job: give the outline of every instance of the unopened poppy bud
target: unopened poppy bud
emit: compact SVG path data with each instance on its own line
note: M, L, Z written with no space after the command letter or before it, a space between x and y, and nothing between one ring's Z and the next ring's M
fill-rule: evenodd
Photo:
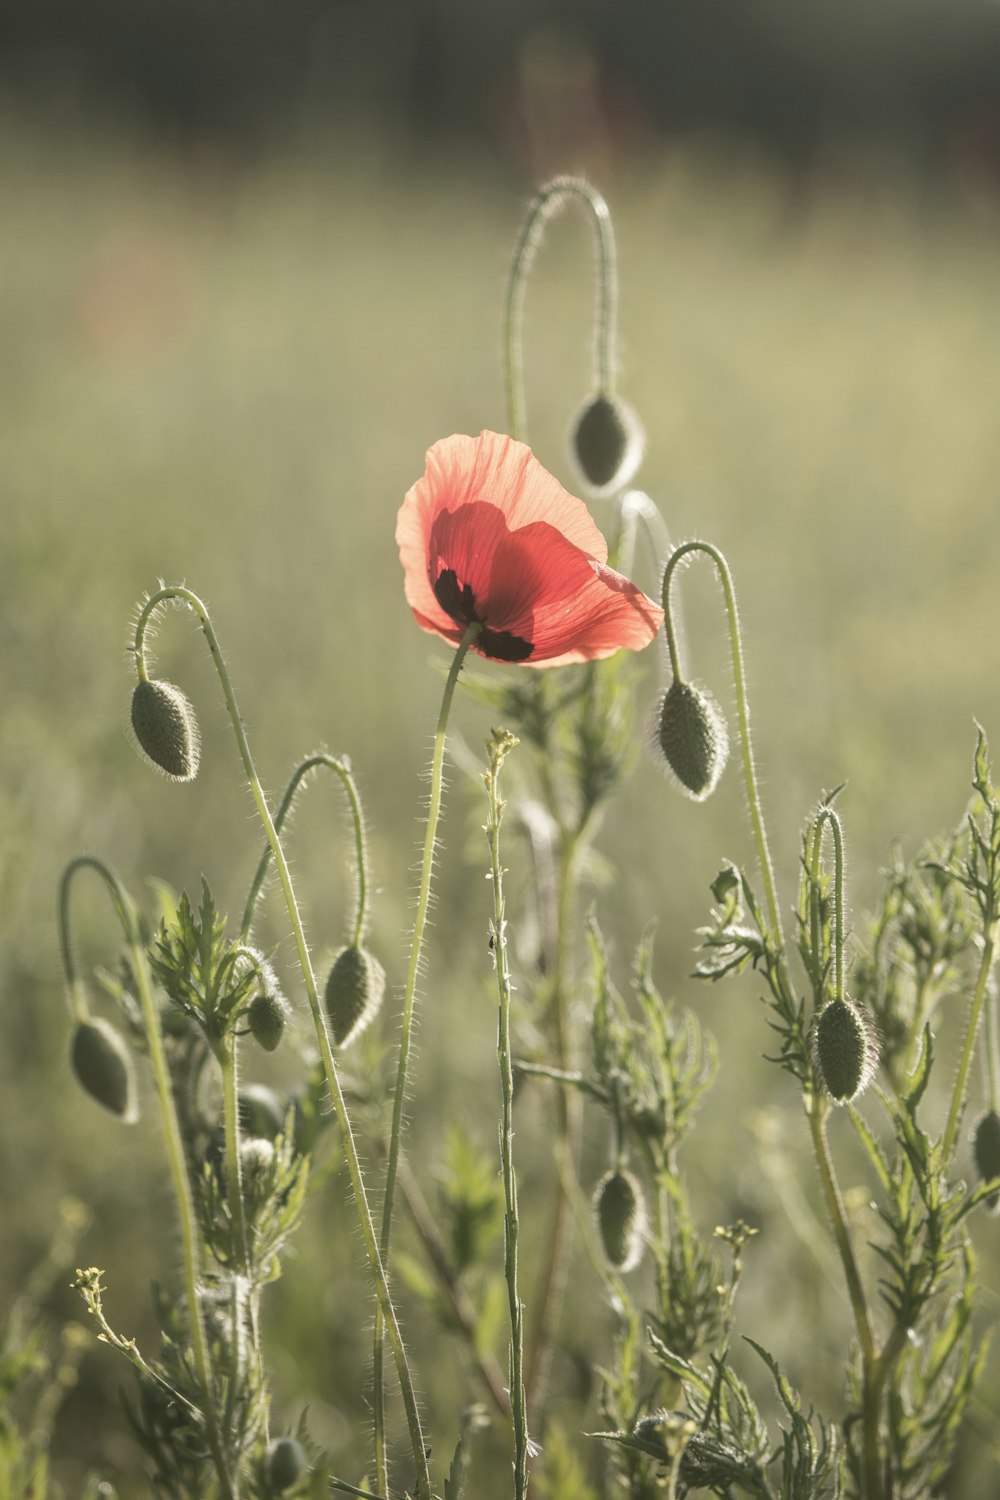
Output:
M133 1123L138 1116L134 1067L132 1057L121 1034L103 1018L89 1018L78 1023L72 1039L71 1060L73 1070L82 1087L93 1099L127 1123Z
M267 1485L271 1493L280 1494L294 1487L305 1474L308 1462L305 1450L295 1438L285 1436L272 1440L267 1448L264 1460L264 1472Z
M386 982L385 972L377 960L364 949L352 945L343 949L336 959L328 978L325 991L326 1005L335 1042L340 1048L349 1044L369 1023L381 1006Z
M264 1198L268 1175L274 1159L275 1149L271 1141L263 1138L248 1137L242 1140L239 1147L240 1165L244 1198L252 1213Z
M596 494L602 494L623 488L635 474L641 461L645 443L645 436L640 420L632 407L621 399L601 394L589 401L575 420L570 439L571 455L587 487Z
M974 1137L974 1158L977 1171L981 1179L985 1182L1000 1176L1000 1116L994 1110L990 1110L979 1120ZM1000 1193L993 1193L985 1200L988 1207L994 1211L1000 1205Z
M728 760L729 740L725 718L715 699L705 689L676 678L661 700L656 726L656 742L670 770L684 792L697 801L704 800L714 791Z
M247 1010L247 1020L250 1031L257 1043L267 1052L274 1052L280 1043L291 1011L288 1001L277 989L267 987L259 991L254 997Z
M854 1002L844 999L833 999L820 1012L813 1029L813 1054L815 1066L824 1086L834 1100L841 1103L852 1101L868 1086L874 1076L878 1062L878 1046L873 1025L868 1017Z
M137 745L145 758L171 778L180 781L190 781L197 773L200 761L200 739L197 722L192 705L180 689L169 683L157 680L143 680L136 684L131 701L131 723Z
M640 1184L631 1172L623 1170L615 1170L607 1172L597 1186L593 1199L602 1245L609 1264L620 1272L631 1271L638 1263L642 1254L646 1219L644 1198Z

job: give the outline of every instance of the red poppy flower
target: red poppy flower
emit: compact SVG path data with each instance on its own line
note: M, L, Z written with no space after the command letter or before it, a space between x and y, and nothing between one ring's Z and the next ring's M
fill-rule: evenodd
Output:
M521 442L485 431L477 439L458 435L439 441L428 451L426 473L407 493L398 515L396 538L405 574L405 595L421 627L457 645L472 622L483 626L472 648L489 659L541 666L562 665L607 657L620 648L640 649L650 643L663 621L663 611L629 580L606 566L607 545L583 502L567 493Z

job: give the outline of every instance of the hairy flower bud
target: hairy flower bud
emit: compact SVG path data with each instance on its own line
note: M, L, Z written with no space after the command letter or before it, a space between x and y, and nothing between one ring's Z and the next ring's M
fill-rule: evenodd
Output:
M86 1092L105 1108L118 1116L125 1123L133 1123L138 1116L134 1067L132 1057L121 1034L102 1018L89 1018L78 1023L71 1043L71 1063L76 1077Z
M264 1459L264 1476L269 1491L274 1494L280 1494L294 1487L305 1474L307 1467L307 1456L301 1444L292 1436L284 1436L271 1441L267 1448Z
M349 1044L370 1022L381 1006L386 982L385 972L376 959L364 949L352 945L344 948L337 957L327 980L325 991L326 1004L335 1043L341 1048Z
M144 680L137 683L133 693L131 705L131 724L136 743L145 758L172 779L185 782L193 779L197 773L200 761L200 738L197 722L192 705L182 691L170 683L157 680Z
M258 1044L267 1052L274 1052L280 1043L291 1012L289 1003L277 988L266 986L256 994L246 1010L247 1022L251 1033Z
M1000 1116L993 1110L989 1110L980 1120L976 1128L974 1139L974 1158L977 1171L981 1179L985 1182L1000 1176ZM992 1211L1000 1207L1000 1193L993 1193L984 1201Z
M615 1170L607 1172L596 1187L593 1200L603 1249L610 1265L620 1272L626 1272L635 1268L641 1258L646 1220L645 1205L641 1187L634 1175L626 1170Z
M812 1042L814 1062L822 1083L835 1101L843 1103L853 1100L869 1085L877 1068L879 1052L874 1026L868 1016L851 1000L833 999L821 1010L814 1024Z
M592 493L599 495L622 489L631 479L640 465L646 438L640 421L632 406L618 398L601 394L587 402L575 420L570 439L571 455L583 481Z
M729 740L725 718L715 699L705 689L676 678L661 700L656 725L656 742L669 768L684 792L698 802L707 798L715 788L725 767L729 751Z

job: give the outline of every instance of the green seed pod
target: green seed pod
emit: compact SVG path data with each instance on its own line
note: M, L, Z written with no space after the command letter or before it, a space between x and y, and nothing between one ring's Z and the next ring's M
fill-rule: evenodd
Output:
M874 1026L868 1017L853 1001L833 999L821 1010L814 1024L812 1041L814 1064L823 1084L833 1099L839 1103L849 1102L858 1096L871 1082L877 1068L879 1053Z
M200 738L197 722L192 705L180 689L164 681L147 680L136 683L131 704L131 725L138 748L146 759L169 777L178 781L191 781L197 773L200 760Z
M257 1043L267 1052L274 1052L280 1043L292 1009L284 996L275 988L268 987L259 991L254 997L247 1010L247 1020L250 1031Z
M681 790L697 802L706 799L714 790L726 765L729 751L729 740L725 718L715 699L705 689L676 678L661 700L656 725L656 743Z
M274 1494L283 1493L294 1487L303 1478L308 1466L307 1456L301 1444L289 1435L272 1440L266 1451L264 1461L264 1475L269 1491Z
M989 1181L1000 1175L1000 1115L991 1109L980 1120L976 1128L974 1139L974 1158L977 1171L983 1182ZM1000 1193L992 1193L985 1201L988 1208L995 1211L1000 1205Z
M604 1252L610 1265L621 1273L635 1268L641 1258L646 1221L645 1205L641 1187L634 1175L626 1170L614 1170L604 1174L595 1191L593 1201Z
M641 463L645 442L645 436L640 420L632 407L621 399L601 394L587 402L573 423L570 439L571 457L585 485L591 493L599 496L622 489L633 477Z
M79 1083L91 1097L126 1123L133 1123L138 1117L135 1075L132 1057L121 1034L102 1018L89 1018L78 1023L71 1043L71 1064Z
M367 1026L381 1006L386 982L385 972L377 960L364 949L349 945L340 952L330 972L325 989L326 1004L335 1043L344 1048Z

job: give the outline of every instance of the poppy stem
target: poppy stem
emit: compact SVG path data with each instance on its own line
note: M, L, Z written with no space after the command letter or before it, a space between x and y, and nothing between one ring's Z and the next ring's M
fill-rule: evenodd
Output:
M819 880L824 832L829 828L834 843L834 863L835 929L834 933L835 959L835 998L839 1001L845 1000L844 866L843 830L840 818L831 806L825 805L819 811L813 823L810 842L810 869L812 892L810 919L814 961L819 965L821 939L819 901ZM817 993L817 1005L822 1002L822 993Z
M739 617L732 577L724 555L713 544L700 540L693 540L676 546L667 563L662 584L662 605L665 617L664 625L673 674L676 680L684 682L675 627L670 605L670 594L673 578L682 559L696 552L704 553L713 561L722 586L728 618L732 665L740 730L741 753L748 805L766 897L771 936L789 995L792 991L784 955L784 939L755 766L750 732L749 709Z
M526 411L523 365L523 310L527 279L548 222L574 201L582 205L590 218L594 233L596 256L593 355L593 379L597 394L614 395L618 284L615 240L610 214L603 196L584 179L560 175L541 187L532 201L515 246L503 302L503 339L504 379L509 435L523 442L526 430Z
M366 831L359 793L349 761L323 752L319 752L304 759L293 772L274 816L275 831L280 833L291 811L299 789L311 772L319 768L330 769L341 781L349 804L355 836L356 912L351 942L357 948L363 941L368 919L368 893L369 885ZM272 857L271 844L265 844L247 899L240 931L240 940L246 943L252 927L255 911Z
M529 1458L531 1447L528 1435L523 1342L523 1308L518 1287L518 1252L519 1224L516 1179L513 1160L513 1078L510 1041L510 1005L512 985L508 962L503 874L499 838L504 805L499 794L499 776L506 755L519 743L516 737L496 728L487 746L491 761L485 779L489 800L489 818L486 829L490 849L494 907L491 929L499 1005L497 1048L502 1100L500 1148L505 1208L505 1277L507 1284L510 1327L510 1353L509 1382L514 1434L514 1500L524 1500L527 1490Z
M275 862L298 955L327 1085L334 1105L370 1271L377 1298L376 1314L384 1320L392 1348L404 1405L416 1471L418 1500L431 1500L431 1487L427 1455L411 1372L380 1254L356 1145L287 860L255 767L228 671L206 606L193 592L180 585L161 588L144 603L137 620L133 647L140 680L145 672L145 631L156 611L174 599L192 609L200 622L218 675L246 777Z
M443 796L443 768L447 726L458 677L468 651L483 627L477 621L468 627L453 657L440 709L432 753L429 800L420 878L403 1003L396 1081L388 1149L379 1246L382 1263L387 1267L389 1262L394 1201L402 1131L402 1114L407 1091L416 989L430 899L435 850ZM375 1317L373 1355L373 1408L377 1489L384 1494L388 1493L387 1461L385 1440L383 1324L380 1310L377 1306Z
M227 1464L216 1411L216 1389L208 1343L202 1319L198 1291L200 1277L199 1248L194 1209L182 1139L147 958L135 906L118 877L100 859L82 855L68 864L60 886L60 931L66 980L72 996L81 988L72 955L69 919L69 894L75 875L84 868L95 871L108 889L124 934L141 1009L160 1113L169 1168L180 1223L185 1286L192 1351L202 1398L206 1437L219 1480L222 1500L238 1500L238 1484Z

